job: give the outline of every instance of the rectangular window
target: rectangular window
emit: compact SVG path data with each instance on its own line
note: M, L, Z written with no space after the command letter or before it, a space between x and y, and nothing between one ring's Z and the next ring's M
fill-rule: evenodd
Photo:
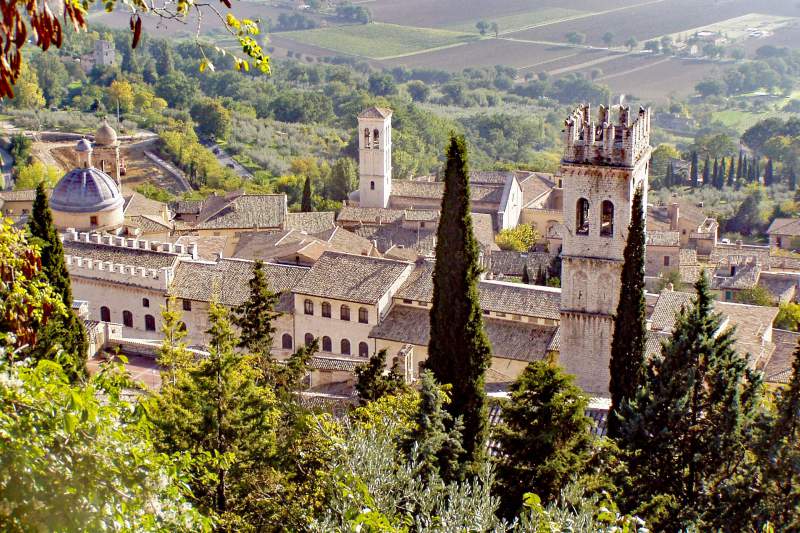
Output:
M184 311L191 311L192 309L192 304L191 300L187 300L185 298L182 302L182 306Z
M725 297L726 301L728 301L732 300L733 296L733 295L732 291L725 291Z
M664 256L663 261L664 266L670 266L670 257L668 256Z
M409 299L403 299L403 303L408 304L413 304L413 300Z
M98 224L98 217L96 216L90 216L90 225L95 226L99 225Z

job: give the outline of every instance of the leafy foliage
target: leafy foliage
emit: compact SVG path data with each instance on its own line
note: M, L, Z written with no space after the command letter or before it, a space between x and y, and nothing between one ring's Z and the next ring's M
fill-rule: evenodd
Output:
M382 349L371 356L368 362L358 366L355 371L356 381L355 388L362 404L371 402L377 400L386 395L394 395L404 387L402 376L398 375L393 368L386 372L386 359L387 353L386 349Z
M525 224L521 224L513 228L501 230L496 236L495 240L498 246L503 250L511 250L521 252L526 252L532 248L540 238L539 234L531 225Z

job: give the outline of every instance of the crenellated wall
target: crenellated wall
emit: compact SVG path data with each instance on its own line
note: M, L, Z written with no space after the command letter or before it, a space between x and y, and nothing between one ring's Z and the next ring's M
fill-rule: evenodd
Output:
M564 162L630 167L634 166L645 157L649 157L650 145L650 129L651 113L650 109L641 108L633 121L628 106L614 106L613 110L617 112L616 121L612 117L612 108L599 106L596 121L592 120L590 104L582 104L565 120L564 138L565 148L563 158Z

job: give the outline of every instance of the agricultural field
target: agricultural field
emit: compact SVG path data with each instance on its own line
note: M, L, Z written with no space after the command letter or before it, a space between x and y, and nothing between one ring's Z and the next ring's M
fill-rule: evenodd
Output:
M396 56L461 44L477 39L476 35L453 31L428 28L404 26L377 22L372 24L339 26L294 32L287 32L280 34L283 38L289 39L305 44L327 49L341 54L358 56L375 59L388 59Z
M492 16L490 20L498 25L500 31L505 33L539 25L552 23L558 21L570 19L577 16L586 15L585 11L561 8L547 8L500 16ZM448 26L447 29L458 31L477 33L476 23L481 19L473 19L468 21Z

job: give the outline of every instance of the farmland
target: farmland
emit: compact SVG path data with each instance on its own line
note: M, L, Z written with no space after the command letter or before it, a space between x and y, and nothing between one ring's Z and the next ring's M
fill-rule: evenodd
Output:
M505 32L516 30L528 27L567 19L584 14L586 12L572 9L558 8L545 8L543 9L530 11L497 17L497 16L492 17L491 21L497 24L500 29ZM473 32L477 32L476 24L479 19L475 19L466 22L462 22L448 27L448 29L455 31Z

